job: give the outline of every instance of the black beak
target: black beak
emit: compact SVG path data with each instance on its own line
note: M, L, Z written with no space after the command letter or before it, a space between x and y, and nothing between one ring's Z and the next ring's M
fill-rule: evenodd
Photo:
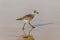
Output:
M39 12L36 13L39 14Z

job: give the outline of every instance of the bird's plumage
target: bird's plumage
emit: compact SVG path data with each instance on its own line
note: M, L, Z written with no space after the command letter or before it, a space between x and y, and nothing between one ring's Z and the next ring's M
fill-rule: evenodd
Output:
M39 13L35 10L30 14L29 14L17 19L15 20L22 20L26 22L30 22L34 17L37 13L38 14Z
M26 23L30 23L28 24L33 28L31 29L36 28L32 25L31 25L30 21L34 18L35 14L39 14L39 11L38 13L35 9L31 14L29 14L17 19L15 20L20 20L25 21L25 22L22 29L24 31L24 25L25 27ZM31 32L30 30L29 34ZM24 33L25 33L26 32L24 32Z
M18 20L26 20L31 21L34 17L35 16L31 14L27 14L29 15L26 15L21 18L15 19Z

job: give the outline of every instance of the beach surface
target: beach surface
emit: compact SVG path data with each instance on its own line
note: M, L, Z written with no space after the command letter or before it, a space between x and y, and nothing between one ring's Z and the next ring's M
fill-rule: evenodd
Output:
M23 35L22 27L24 23L25 22L19 21L18 21L15 19L22 17L27 14L31 13L31 11L35 9L35 10L39 11L39 14L35 16L35 17L31 22L31 24L35 26L36 28L31 32L31 36L32 34L35 39L36 40L60 40L60 0L48 0L50 1L46 0L0 0L0 40L16 40L20 37L19 36ZM28 34L28 29L30 29L30 27L28 24L25 26L27 32Z

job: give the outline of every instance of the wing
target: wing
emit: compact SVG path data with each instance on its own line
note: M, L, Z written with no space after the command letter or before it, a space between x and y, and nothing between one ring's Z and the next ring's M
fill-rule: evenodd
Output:
M21 20L25 19L32 18L35 16L31 14L27 14L29 15L26 15L20 18L16 19L17 20Z
M29 15L26 15L22 18L28 18L26 17L30 18L33 18L35 16L31 14L27 14Z

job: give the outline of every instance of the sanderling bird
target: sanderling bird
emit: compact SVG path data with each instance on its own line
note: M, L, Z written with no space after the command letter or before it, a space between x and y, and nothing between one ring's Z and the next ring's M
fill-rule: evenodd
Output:
M27 23L33 28L31 29L36 28L32 25L31 25L30 21L32 21L32 20L36 14L38 14L40 13L35 10L33 10L31 14L28 14L20 18L16 19L17 20L21 20L25 22L22 28L23 32L25 28L24 27L26 24Z

